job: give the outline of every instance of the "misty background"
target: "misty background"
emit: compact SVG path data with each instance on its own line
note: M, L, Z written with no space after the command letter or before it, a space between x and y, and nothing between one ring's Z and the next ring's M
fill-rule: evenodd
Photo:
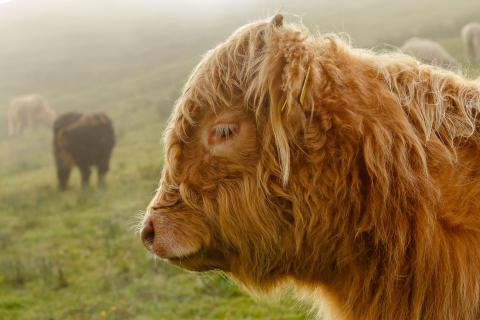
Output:
M457 37L464 22L475 20L480 12L480 4L474 0L455 3L447 0L396 1L392 0L286 1L249 0L241 1L218 0L180 1L168 0L13 0L0 6L0 103L4 105L12 96L27 92L37 92L45 94L66 93L103 85L158 68L175 61L196 58L224 38L240 25L279 12L287 14L290 21L297 22L301 21L314 32L347 32L355 46L375 47L387 44L398 46L407 38L415 35L426 37Z

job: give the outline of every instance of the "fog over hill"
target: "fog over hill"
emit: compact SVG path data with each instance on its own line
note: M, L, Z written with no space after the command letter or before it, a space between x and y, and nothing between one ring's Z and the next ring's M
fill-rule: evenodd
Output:
M13 95L32 91L48 93L100 85L126 77L132 76L172 62L193 58L199 59L200 55L224 38L241 24L279 12L285 13L289 21L302 22L314 32L347 32L356 46L379 47L387 43L398 46L409 36L458 36L459 28L466 22L474 19L480 8L480 1L461 1L455 4L457 10L452 10L448 0L408 0L400 2L391 0L288 1L254 0L240 1L218 0L100 0L13 0L0 5L0 109Z

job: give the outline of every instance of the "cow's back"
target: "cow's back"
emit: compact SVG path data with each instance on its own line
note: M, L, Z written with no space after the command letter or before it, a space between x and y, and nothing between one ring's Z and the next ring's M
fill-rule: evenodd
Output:
M60 130L68 128L71 125L75 122L79 120L83 115L82 113L74 112L68 112L70 113L65 113L61 115L54 121L53 126L54 136L57 136L60 131Z
M97 113L89 115L84 115L74 120L75 116L72 116L72 122L64 128L62 128L60 133L66 149L71 153L78 165L97 165L109 160L110 154L115 142L115 137L112 122L106 114L102 113Z
M38 95L23 95L25 96L20 96L13 99L11 103L11 107L15 112L22 113L31 113L33 114L45 112L49 108L47 103L45 99Z

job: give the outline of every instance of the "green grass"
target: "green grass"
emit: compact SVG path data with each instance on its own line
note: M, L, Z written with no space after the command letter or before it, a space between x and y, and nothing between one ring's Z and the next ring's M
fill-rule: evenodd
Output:
M3 249L0 261L0 319L26 318L45 319L86 318L137 319L208 319L265 318L280 311L277 306L257 304L219 274L204 275L188 273L155 261L146 253L133 231L134 213L148 202L156 177L150 172L158 172L158 167L137 166L123 171L117 162L113 169L109 188L103 193L95 191L82 193L75 187L65 194L60 194L51 186L39 184L26 186L19 192L3 192L0 199L2 216L1 221L0 243ZM285 309L274 318L291 319L301 319L290 301L292 307Z
M304 319L307 315L306 309L287 296L275 301L253 299L220 273L199 274L186 272L155 260L146 252L134 230L140 212L146 207L157 185L162 164L161 134L172 105L191 69L199 59L200 54L220 40L238 24L277 10L280 5L267 4L265 8L260 6L230 21L230 16L198 26L183 26L178 37L167 29L154 33L158 17L153 12L142 22L140 17L131 16L131 23L148 26L121 39L114 38L120 30L83 31L84 24L70 33L57 26L70 23L66 18L39 27L28 37L17 29L0 30L0 39L7 39L8 46L0 52L0 193L0 319ZM7 138L4 123L6 106L9 99L18 93L35 91L45 95L56 110L106 111L113 119L118 136L105 191L80 192L79 173L75 172L70 182L71 189L63 194L57 191L50 145L51 130L28 131L23 137ZM431 37L443 44L454 56L463 61L458 28L480 10L480 3L466 0L459 1L454 5L446 1L410 1L406 4L385 5L382 1L362 0L355 4L342 1L336 6L323 2L319 4L286 2L282 7L285 12L305 13L305 22L313 30L350 32L355 45L380 47L386 42L397 45L413 34ZM478 75L478 65L468 71L469 76Z

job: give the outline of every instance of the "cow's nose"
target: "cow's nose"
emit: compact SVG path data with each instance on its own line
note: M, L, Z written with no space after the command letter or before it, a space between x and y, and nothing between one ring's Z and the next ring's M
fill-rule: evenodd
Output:
M149 216L145 222L141 233L141 238L144 244L147 249L152 250L153 245L155 237L155 232L152 220Z

